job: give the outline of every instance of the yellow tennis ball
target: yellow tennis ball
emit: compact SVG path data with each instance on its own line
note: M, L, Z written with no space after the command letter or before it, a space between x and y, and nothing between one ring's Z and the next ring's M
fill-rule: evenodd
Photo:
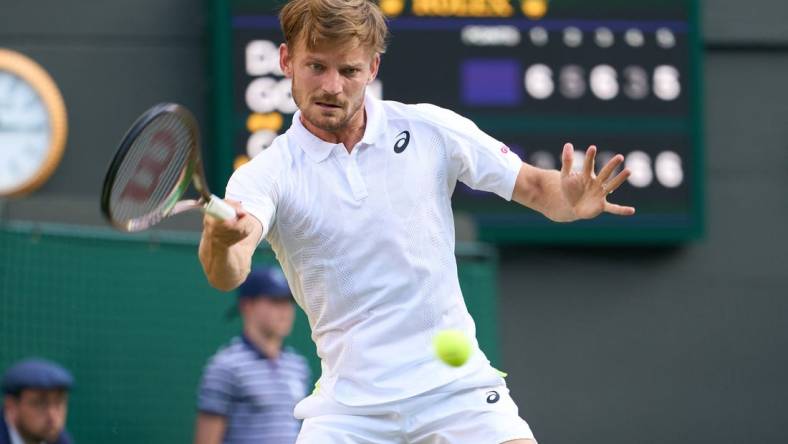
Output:
M450 366L457 367L462 366L468 359L472 351L471 344L468 338L462 331L456 330L444 330L434 336L433 341L435 352L439 359Z

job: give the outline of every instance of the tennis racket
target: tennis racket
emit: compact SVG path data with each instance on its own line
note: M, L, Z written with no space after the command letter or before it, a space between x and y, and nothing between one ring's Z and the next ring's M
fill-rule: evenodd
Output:
M229 220L236 217L235 209L218 197L210 193L207 185L201 160L199 130L195 118L189 110L179 104L163 103L154 106L139 117L124 136L106 174L102 189L101 204L102 213L112 225L119 230L132 232L147 229L167 217L189 210L198 209L221 220ZM199 195L199 199L182 199L191 182Z

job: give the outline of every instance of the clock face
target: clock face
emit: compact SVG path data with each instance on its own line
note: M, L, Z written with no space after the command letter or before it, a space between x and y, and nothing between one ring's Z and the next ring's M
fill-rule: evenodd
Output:
M45 183L55 170L62 156L65 147L67 135L67 116L63 98L55 82L42 66L23 54L10 50L0 48L0 196L20 197L31 192Z
M47 161L51 139L51 127L45 103L32 86L20 77L7 71L0 70L0 194L9 193L20 185L33 180L43 164Z

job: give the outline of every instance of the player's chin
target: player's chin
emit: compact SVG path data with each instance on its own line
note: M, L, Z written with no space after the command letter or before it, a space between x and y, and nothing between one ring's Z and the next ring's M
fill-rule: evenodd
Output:
M42 433L41 432L37 438L36 436L36 441L51 442L55 442L60 435L60 430L53 428L49 428Z
M333 132L341 129L344 127L345 123L343 116L328 115L322 115L314 121L315 125L319 128L325 131Z

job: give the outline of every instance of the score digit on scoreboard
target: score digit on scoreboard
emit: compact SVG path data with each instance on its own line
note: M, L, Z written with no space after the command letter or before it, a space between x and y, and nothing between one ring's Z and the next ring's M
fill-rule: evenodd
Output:
M571 224L556 224L529 210L459 185L452 200L456 212L468 215L475 221L480 239L502 243L635 243L676 242L698 237L702 230L702 158L700 126L698 8L695 0L641 0L636 2L565 0L379 0L389 20L392 37L377 80L370 86L375 96L407 103L427 102L446 107L474 120L481 128L502 141L529 163L545 168L560 168L560 152L564 142L573 142L580 156L590 143L599 146L598 166L617 153L623 153L633 175L615 194L615 201L638 207L638 214L630 218L603 217ZM277 135L288 127L296 107L290 95L290 83L278 68L278 46L282 39L276 16L276 2L237 0L228 2L215 1L215 88L219 110L216 138L222 156L233 158L236 167L266 148ZM232 96L232 102L220 100L219 94Z

